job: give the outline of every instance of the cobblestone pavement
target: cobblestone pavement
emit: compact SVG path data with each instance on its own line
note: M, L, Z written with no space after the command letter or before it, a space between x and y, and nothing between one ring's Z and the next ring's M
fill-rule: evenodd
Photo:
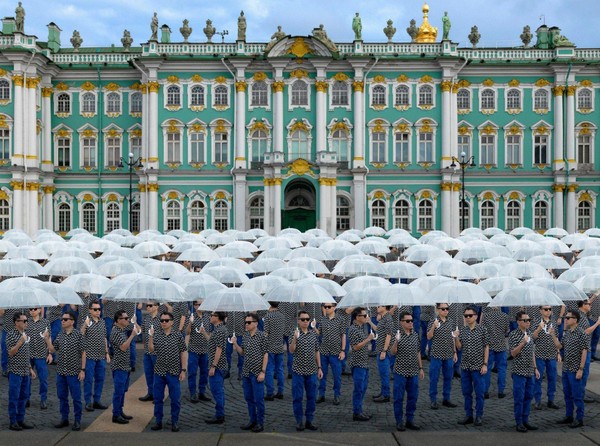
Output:
M507 379L506 398L498 399L495 385L496 373L492 376L491 398L485 401L483 427L465 427L457 425L457 421L464 416L462 396L460 392L460 381L453 378L452 391L452 400L460 406L456 408L441 407L436 411L429 409L428 376L420 383L420 391L415 421L425 431L471 432L514 431L513 404L509 361L509 373ZM371 358L368 390L365 399L364 411L374 416L369 422L352 422L352 380L350 376L342 376L342 388L341 405L333 406L332 382L329 382L325 402L317 405L315 423L321 432L389 432L396 429L392 403L372 403L372 396L379 393L379 381L374 358ZM226 420L223 425L212 426L205 424L204 419L214 416L214 404L205 402L190 404L186 382L182 383L182 407L179 426L184 431L240 433L239 426L247 422L247 409L243 396L241 381L237 380L236 358L234 353L234 364L230 379L225 381L226 402L225 406ZM55 366L50 366L48 409L43 411L39 407L38 384L35 380L32 387L31 407L27 411L26 420L34 425L36 429L57 431L52 426L60 420L55 382ZM291 379L286 379L284 399L266 402L265 430L272 432L295 432L295 423L292 410L291 393ZM557 410L548 409L544 404L543 410L531 410L530 423L539 426L542 431L570 431L570 429L556 424L557 420L564 416L564 402L562 396L562 388L559 381L556 400L561 408ZM599 401L586 405L585 424L581 431L600 431L600 395L587 393ZM108 371L102 401L109 406L112 398L112 377ZM84 410L82 424L84 430L100 415L101 411L88 412ZM7 406L8 380L4 377L0 382L1 401L5 411ZM138 350L138 365L132 375L132 382L143 378L141 351ZM590 380L600 376L600 363L592 363ZM8 429L8 415L6 411L0 422L0 430ZM165 422L169 420L169 403L165 403ZM126 412L135 415L135 408L125 406ZM150 423L145 430L149 431ZM428 361L424 365L428 369Z

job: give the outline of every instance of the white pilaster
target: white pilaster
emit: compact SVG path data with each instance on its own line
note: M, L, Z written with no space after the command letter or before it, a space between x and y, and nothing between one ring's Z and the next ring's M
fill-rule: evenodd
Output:
M567 219L567 225L566 230L570 233L576 232L576 191L577 185L573 184L567 186L567 200L566 204L567 210L566 209Z
M280 232L282 228L281 227L281 221L282 199L281 187L282 185L282 178L275 178L273 187L274 191L274 233L276 234Z
M28 168L39 168L39 159L37 139L36 98L36 91L39 79L34 77L32 78L27 78L25 91L27 103L26 112L26 120L24 124L26 138L25 147L26 160ZM35 201L37 210L37 190ZM34 218L33 214L31 217Z
M554 195L553 208L554 210L553 227L564 228L564 185L554 185Z
M455 237L454 231L452 205L453 198L452 187L452 183L442 183L441 188L441 202L442 206L441 221L441 230L445 232L451 236L451 237Z
M43 228L53 230L53 196L54 186L44 186L43 189Z
M42 151L42 169L49 172L53 172L52 151L52 132L51 109L51 99L52 89L48 87L44 87L42 90L42 137L43 144ZM45 228L52 229L52 225Z
M566 119L566 152L568 163L569 170L577 169L577 162L575 156L575 98L574 98L576 87L570 86L567 90Z
M148 91L149 101L148 105L149 111L149 127L148 132L149 136L148 141L148 167L158 169L158 136L159 132L158 117L158 99L159 83L156 81L150 81L148 84Z
M283 96L284 82L280 79L272 84L273 92L273 151L277 151L284 152L284 125L283 114L284 116Z
M449 80L445 80L441 82L442 96L442 146L441 150L442 156L441 163L441 167L444 168L450 165L452 161L451 156L452 156L451 147L452 123L451 114L452 116L451 93L452 82Z
M242 76L240 80L235 84L236 92L235 114L234 121L234 127L235 133L234 137L235 147L235 168L246 168L246 163L245 150L246 146L245 141L245 125L246 117L245 113L246 107L246 88L247 86Z
M354 173L352 192L354 204L354 228L361 230L365 229L366 221L366 209L367 205L366 186L366 170L363 169L362 171Z
M327 186L328 178L320 178L319 181L319 228L327 232L327 222L328 208L327 201L328 203L327 190Z
M553 137L554 148L553 165L555 171L559 170L565 166L563 148L564 141L563 116L563 87L553 87L554 101L554 133ZM562 216L559 217L562 223ZM562 197L562 190L561 195Z
M365 84L362 79L357 79L353 82L354 96L354 105L353 109L354 119L354 136L353 141L354 145L353 168L365 168L365 152L364 129L365 125L364 118L364 90Z
M12 165L24 166L25 149L24 146L24 95L24 80L23 75L20 74L13 76L14 96L14 118L13 129L14 133L13 138L13 154Z
M234 229L244 231L246 228L246 216L247 188L246 173L240 173L234 172Z
M273 225L272 218L273 207L271 193L271 189L269 180L265 179L263 181L264 193L263 191L264 203L264 229L269 235L273 235L271 230Z
M147 196L148 204L148 225L147 229L153 229L158 230L158 207L159 199L158 192L159 186L154 177L154 181L148 183L148 192Z

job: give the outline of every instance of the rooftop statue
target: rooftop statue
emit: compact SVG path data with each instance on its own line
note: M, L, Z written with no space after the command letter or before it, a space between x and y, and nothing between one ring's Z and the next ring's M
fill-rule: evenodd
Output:
M524 48L528 48L533 36L529 25L527 25L523 28L523 32L520 36L522 42L524 46Z
M387 26L382 30L388 39L388 43L392 42L393 37L396 33L396 29L397 28L393 27L393 22L390 18L387 22Z
M158 40L158 19L157 14L155 11L150 25L152 34L151 35L150 40Z
M318 28L313 29L312 33L314 37L321 41L329 50L333 52L337 52L338 50L335 44L328 37L323 24L320 24Z
M282 31L282 26L278 24L277 30L271 37L270 41L267 45L265 49L266 52L270 50L277 42L285 37L286 37L286 33Z
M442 16L443 28L443 33L442 40L448 40L449 38L449 34L451 27L451 22L448 16L448 12L445 12L443 18Z
M418 29L416 26L416 20L411 18L410 22L410 26L406 28L406 31L411 38L411 42L415 42L418 33Z
M206 22L206 26L203 30L203 31L207 38L207 43L212 43L212 38L216 32L216 30L214 26L212 26L212 20L208 19Z
M70 41L74 49L74 52L78 52L80 47L83 42L83 40L80 35L80 33L76 30L74 30L71 38Z
M354 32L355 36L355 40L362 40L362 26L361 19L358 12L356 12L352 22L352 28Z
M184 39L184 43L188 43L188 39L191 34L193 30L189 25L189 20L185 19L184 18L182 27L179 29Z
M247 25L243 10L242 10L238 19L238 31L237 40L241 41L245 41L246 39L246 33Z
M468 36L468 38L474 49L475 48L476 48L481 36L479 32L478 31L478 27L474 25L471 29L471 33Z
M130 32L126 28L123 33L123 37L121 38L121 42L123 46L125 52L129 52L132 42L133 44L133 39L131 36Z
M16 26L16 31L19 32L23 33L24 31L24 25L25 11L23 7L22 6L22 2L18 2L18 6L15 10L15 14L16 18L15 22Z

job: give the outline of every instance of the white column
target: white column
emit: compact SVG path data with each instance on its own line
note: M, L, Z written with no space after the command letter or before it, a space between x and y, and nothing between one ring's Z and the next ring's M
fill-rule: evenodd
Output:
M326 81L320 80L315 83L316 91L316 153L327 150L326 137L327 123L326 96L328 85Z
M353 183L353 191L352 189L354 205L354 228L362 230L366 228L366 208L367 204L366 187L366 173L360 172L354 174Z
M460 233L460 205L461 183L452 183L451 196L451 212L452 236L457 237Z
M284 82L280 80L273 83L272 88L274 93L273 98L274 105L273 108L273 151L284 151L284 133L283 108L283 96Z
M149 130L149 105L148 84L142 84L140 91L142 95L142 155L142 161L146 166L148 162L149 152L148 148Z
M12 78L14 89L14 108L13 139L13 154L12 165L24 166L24 157L25 153L24 142L24 106L23 102L24 90L23 86L24 82L24 79L22 75L14 75ZM19 209L23 210L22 203Z
M235 173L234 178L234 229L242 231L246 230L246 216L247 188L246 173Z
M246 108L246 90L247 86L242 76L241 80L235 83L236 93L235 114L234 121L235 137L234 135L235 149L235 168L246 168L246 163L245 151L246 143L245 145L246 116L245 112Z
M36 90L39 82L39 78L33 77L26 80L26 90L27 104L26 113L25 132L26 138L25 145L27 162L28 168L38 168L39 166L37 139L37 123L36 114L37 110L36 105ZM36 209L37 207L37 190L36 193ZM29 217L34 218L34 214Z
M328 209L329 223L327 231L330 236L335 238L336 234L337 223L336 219L337 193L337 179L333 178L329 187L328 186L329 194L329 203Z
M148 210L147 189L147 185L144 183L139 183L138 187L140 199L140 222L139 229L140 227L140 232L148 228Z
M553 186L554 192L554 200L553 204L554 212L554 216L553 227L564 228L564 193L563 193L565 186L561 184L556 184Z
M18 177L13 176L13 179L10 184L13 190L12 211L13 224L13 228L16 229L26 230L24 223L24 212L25 206L23 185L23 181L19 173Z
M263 185L264 191L263 190L264 204L264 229L269 235L273 235L271 232L271 227L273 223L271 217L273 207L272 202L271 193L270 180L265 178L263 181Z
M148 148L148 167L158 169L158 134L159 130L158 119L158 99L159 83L155 81L148 82L149 102L148 106L149 110ZM151 213L150 216L152 218Z
M43 187L43 228L53 230L53 193L56 187L47 185Z
M575 232L576 228L576 192L577 184L572 184L567 186L567 200L566 204L567 208L567 225L566 230L570 233Z
M156 182L149 182L147 186L148 188L148 225L147 229L153 229L158 230L158 207L159 199L158 194L159 184Z
M452 237L457 236L453 232L453 226L452 222L453 218L452 207L452 184L445 182L441 184L441 202L442 206L441 221L441 230L445 232Z
M327 188L326 184L328 183L329 179L325 178L320 178L319 181L319 228L327 232L327 220L328 208L327 201L328 203L327 194Z
M444 80L441 84L442 96L442 130L441 167L444 168L450 165L452 161L450 157L454 154L451 151L452 119L451 92L452 82L448 80Z
M282 196L281 192L282 178L274 178L274 229L275 235L281 231L281 207L282 209L281 202Z
M365 167L365 152L364 129L365 125L364 118L364 82L361 80L357 80L353 82L354 96L354 137L353 139L354 147L353 168ZM364 221L364 209L363 211L363 223ZM359 212L357 208L355 212Z
M42 162L42 170L53 171L52 154L52 139L51 102L52 88L48 87L44 87L42 90L42 122L43 126L42 130L43 134L42 139L43 143ZM45 228L52 229L52 225Z
M27 187L26 193L27 197L26 199L28 208L28 212L26 216L26 224L28 235L34 235L39 228L39 218L40 214L39 212L38 193L40 185L37 179L35 179L34 182L28 182Z
M564 87L558 86L552 89L554 97L554 136L553 134L554 142L554 156L553 163L555 172L556 171L564 167L564 155L563 148L564 140L563 131L564 133L563 124L563 97ZM560 219L562 222L562 215Z
M576 87L570 86L567 90L566 119L566 153L569 166L568 164L569 169L577 169L577 164L575 156L575 103L574 98Z

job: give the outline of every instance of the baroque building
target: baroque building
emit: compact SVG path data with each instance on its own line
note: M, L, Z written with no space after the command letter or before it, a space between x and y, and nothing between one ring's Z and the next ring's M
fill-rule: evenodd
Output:
M464 226L514 228L525 225L542 232L551 227L562 227L570 232L596 226L599 160L595 159L596 135L599 124L600 49L578 49L554 27L541 26L533 37L524 29L523 46L506 48L479 48L476 26L469 36L472 46L463 47L448 38L449 21L439 42L424 5L422 26L409 28L406 42L395 41L391 20L384 31L387 41L368 43L361 40L360 22L351 43L333 43L322 26L306 36L290 36L279 29L268 43L246 43L245 20L234 43L213 43L214 28L207 22L205 43L188 42L191 29L184 23L182 40L175 42L168 27L153 21L150 41L134 47L126 29L120 47L86 48L76 31L71 39L72 48L61 47L60 27L50 22L47 42L25 33L21 17L3 19L0 41L0 231L19 228L31 234L44 227L64 234L78 226L100 236L118 228L192 231L263 228L272 235L289 226L304 230L318 226L332 235L350 228L403 228L415 236L436 228L456 236Z

